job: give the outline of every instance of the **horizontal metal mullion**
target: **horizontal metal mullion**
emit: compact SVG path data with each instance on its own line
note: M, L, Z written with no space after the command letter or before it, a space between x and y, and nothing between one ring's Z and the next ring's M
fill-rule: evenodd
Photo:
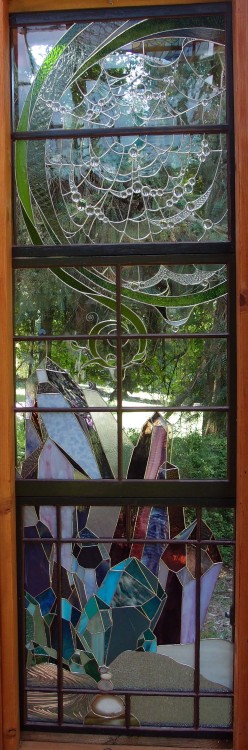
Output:
M31 504L40 499L47 505L54 504L55 499L62 504L75 505L75 498L87 505L106 505L140 505L144 506L153 504L160 505L168 504L173 505L191 506L234 507L235 503L234 489L228 480L166 480L162 481L144 480L89 480L88 482L64 480L27 480L21 479L16 481L16 499L24 504Z
M125 537L118 538L114 537L97 537L97 544L105 544L109 543L114 544L124 544L128 545L132 544L145 545L156 545L164 544L167 546L172 546L176 545L180 546L183 544L190 546L192 545L200 547L213 546L235 546L235 540L217 539L203 539L199 540L192 538L189 539L165 538L166 537L154 539L148 537L141 539L133 537L129 539ZM92 539L86 537L84 538L77 537L71 538L45 537L30 538L24 536L21 540L23 544L31 544L31 545L48 543L61 545L66 544L78 544L83 547L86 546L95 546L96 542L96 538ZM59 506L60 510L63 510L63 506Z
M108 725L108 730L107 735L122 736L133 736L133 735L154 737L152 736L171 737L182 737L204 739L217 735L219 739L228 739L232 737L233 729L226 727L213 727L203 726L195 729L193 725L180 727L172 725L169 726L165 724L160 726L156 725L141 725L137 727L133 726L128 727L116 725L114 726ZM26 719L23 723L23 729L37 731L38 729L44 732L54 733L74 733L81 734L85 726L81 723L64 721L59 725L58 720L54 722ZM87 734L98 735L106 735L106 726L93 725L86 725Z
M12 131L12 139L14 142L19 141L56 140L76 139L89 138L122 137L140 135L144 136L149 135L155 136L168 135L202 135L223 134L228 133L228 127L226 123L221 124L204 125L192 126L188 125L176 126L161 126L153 127L145 126L139 127L93 128L84 128L72 129L56 128L32 131Z
M159 411L162 413L172 413L176 412L183 413L217 412L222 413L229 413L229 406L201 406L165 406L160 404L148 403L141 406L121 406L121 412L126 413L131 413L153 411ZM21 413L63 413L67 414L72 413L86 413L89 411L93 413L110 413L118 411L118 407L114 404L113 406L97 407L99 406L81 406L65 408L61 407L37 407L15 406L14 411L16 414Z
M13 262L13 269L24 268L45 268L70 267L83 265L87 266L108 264L116 265L123 264L127 265L138 264L159 264L163 263L178 264L188 264L214 262L226 263L229 257L234 256L234 245L230 242L225 243L221 242L218 245L214 243L210 244L205 243L165 245L148 244L134 247L120 245L108 246L98 245L76 246L38 246L14 247L12 256Z
M24 25L34 25L43 24L47 25L54 24L72 23L90 21L109 21L115 19L144 18L155 17L178 17L185 16L185 20L192 15L197 15L204 16L211 13L216 14L220 13L223 14L230 10L229 4L224 2L214 3L209 2L205 7L200 3L195 5L189 4L182 7L168 6L165 8L151 4L151 7L147 6L143 7L123 7L113 8L111 5L105 8L87 8L83 9L39 12L23 12L10 14L10 28L14 28Z
M195 691L185 690L157 690L153 689L149 690L135 689L111 689L111 695L119 695L124 696L128 695L148 697L147 698L152 696L163 697L195 697L197 696L205 698L216 697L233 698L235 694L231 691L210 691L206 692L200 691L197 694ZM73 694L71 695L84 694L99 695L99 689L89 688L81 686L77 688L69 688L63 687L60 692L63 694ZM24 692L31 693L35 693L58 694L59 690L55 687L31 686L33 687L26 687Z
M224 333L168 333L126 334L121 334L119 338L124 341L145 339L143 340L167 340L204 339L227 339L230 333L226 332ZM67 335L51 335L44 334L40 335L32 335L24 336L14 335L13 339L15 343L35 342L40 343L43 341L57 342L70 341L91 341L100 340L107 341L111 340L116 341L118 337L114 334L102 335L81 334Z
M204 263L216 261L225 263L229 255L234 255L235 249L231 241L218 243L152 243L141 244L135 246L122 244L116 245L91 245L77 246L73 245L29 246L14 246L12 255L13 263L13 268L34 267L54 267L63 266L70 267L81 264L93 266L98 258L99 265L109 264L110 258L113 265L124 263L128 265L142 262L152 264L164 262L174 264L182 262L187 258L187 264L195 263L198 256L198 263Z

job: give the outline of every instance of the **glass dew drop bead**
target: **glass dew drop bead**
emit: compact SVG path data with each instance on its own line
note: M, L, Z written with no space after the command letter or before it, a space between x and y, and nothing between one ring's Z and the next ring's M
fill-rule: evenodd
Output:
M93 207L89 205L88 207L87 205L85 209L86 215L90 217L94 215L94 209Z
M141 193L142 189L142 186L140 182L135 182L133 185L133 192L137 194Z
M184 193L188 194L191 193L192 193L193 186L188 182L184 185Z
M180 199L182 196L184 191L182 186L177 186L174 188L173 195L174 197L178 199Z
M95 157L92 158L90 163L93 168L95 168L99 166L100 162L99 158Z
M213 226L213 222L210 220L206 219L203 223L203 226L205 230L208 230L212 228Z
M130 147L129 154L131 158L135 158L137 157L137 153L138 153L137 149L134 145L131 149Z
M80 192L76 191L74 192L72 192L72 201L76 203L77 203L81 200L81 196Z

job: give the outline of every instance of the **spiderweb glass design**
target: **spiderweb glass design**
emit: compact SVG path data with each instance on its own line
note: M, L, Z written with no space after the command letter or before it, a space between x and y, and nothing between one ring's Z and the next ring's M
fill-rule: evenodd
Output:
M49 53L37 73L26 100L19 124L19 131L61 128L61 139L17 143L17 184L26 224L33 243L42 245L49 231L50 242L66 244L86 244L131 242L225 240L227 236L226 149L225 137L220 134L163 133L159 129L166 127L219 124L225 121L225 81L224 32L220 29L208 29L195 26L175 29L175 23L166 19L104 23L96 22L84 26L75 23ZM91 129L93 137L62 138L67 129ZM135 135L128 132L130 126L140 129ZM112 129L114 135L103 134L107 127ZM96 128L101 129L100 135L93 135ZM123 130L114 134L117 127Z

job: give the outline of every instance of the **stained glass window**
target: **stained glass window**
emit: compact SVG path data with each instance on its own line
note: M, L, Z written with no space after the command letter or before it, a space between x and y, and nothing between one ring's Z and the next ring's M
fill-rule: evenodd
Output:
M231 28L228 8L217 14L165 8L111 10L111 19L102 11L12 17L14 184L15 365L16 475L20 567L22 716L23 726L96 729L107 726L110 733L150 731L229 734L232 721L233 583L234 517L235 372L233 347L234 251L232 188L232 129L230 57L226 48Z

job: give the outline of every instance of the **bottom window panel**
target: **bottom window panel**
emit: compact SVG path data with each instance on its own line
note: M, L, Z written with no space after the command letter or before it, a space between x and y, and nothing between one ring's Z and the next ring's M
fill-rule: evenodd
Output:
M221 726L223 727L230 728L232 727L232 715L233 711L232 700L229 698L200 698L200 727L206 727L217 728Z
M144 727L191 728L211 727L228 728L232 694L232 663L233 659L232 624L225 614L232 613L233 589L233 546L232 513L227 509L191 507L186 510L181 506L94 506L94 505L23 506L21 519L23 564L20 568L20 599L22 604L23 642L23 694L28 696L24 710L28 724L51 723L60 726L70 724L96 727L107 724L121 728ZM212 700L216 717L211 719Z
M139 725L144 728L159 727L162 729L169 728L192 728L194 725L194 699L190 697L151 696L147 697L141 696L136 696L131 698L131 714L136 715Z
M57 724L58 720L58 697L57 693L43 692L42 691L38 693L30 691L27 695L27 718L28 722L35 723L40 722L44 722L44 724Z

